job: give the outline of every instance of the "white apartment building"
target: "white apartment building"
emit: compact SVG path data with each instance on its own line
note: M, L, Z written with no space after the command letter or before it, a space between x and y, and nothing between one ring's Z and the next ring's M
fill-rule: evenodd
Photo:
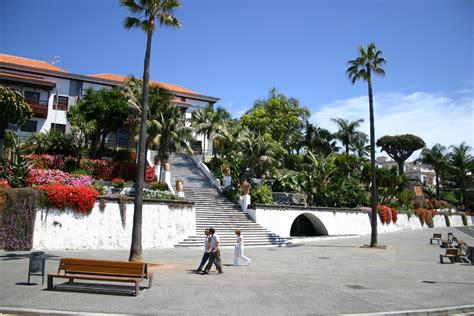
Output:
M16 131L20 137L24 138L35 132L42 132L54 129L69 133L70 127L66 117L67 110L80 99L88 88L101 89L108 89L118 86L122 86L129 77L115 74L104 74L82 75L70 73L66 70L46 62L32 59L4 54L0 54L0 85L11 87L19 91L25 96L25 100L33 108L33 117L27 122L21 126L10 125L8 129ZM150 81L150 84L158 86L174 96L172 102L182 110L183 118L190 119L193 111L199 108L214 104L220 100L216 97L207 96L175 84ZM124 127L124 129L108 136L107 146L124 146L128 144L130 135L128 129ZM204 150L212 150L212 148L202 148L202 144L208 142L203 142L202 136L198 136L193 148L197 151Z
M422 163L417 163L413 161L407 161L404 165L404 174L411 180L417 180L429 186L436 186L436 181L435 172L430 165L420 164ZM387 158L388 157L381 156L376 158L376 163L378 167L386 168L390 168L394 167L398 168L398 164L394 161Z

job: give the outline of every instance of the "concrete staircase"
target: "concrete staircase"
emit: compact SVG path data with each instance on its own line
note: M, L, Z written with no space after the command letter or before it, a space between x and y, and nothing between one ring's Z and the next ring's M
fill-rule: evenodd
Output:
M257 224L246 214L241 211L240 206L230 201L211 186L210 182L204 174L197 168L195 164L189 156L181 154L175 154L170 158L172 182L173 184L178 177L184 179L184 188L186 199L191 200L195 202L196 217L196 234L187 238L183 241L176 245L176 247L203 247L204 235L205 228L211 227L215 228L220 237L222 246L234 246L236 236L234 232L235 228L240 228L242 232L246 246L258 246L281 245L285 244L285 240Z

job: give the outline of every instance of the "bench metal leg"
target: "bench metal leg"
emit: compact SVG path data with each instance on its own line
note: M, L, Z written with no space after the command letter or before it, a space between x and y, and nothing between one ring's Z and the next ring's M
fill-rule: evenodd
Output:
M139 294L140 289L139 288L139 282L135 282L135 296L138 296Z
M153 281L153 273L150 277L149 275L149 281L148 288L150 289L152 287Z
M52 276L48 276L47 283L47 289L49 290L53 290L54 286L53 288L53 278Z

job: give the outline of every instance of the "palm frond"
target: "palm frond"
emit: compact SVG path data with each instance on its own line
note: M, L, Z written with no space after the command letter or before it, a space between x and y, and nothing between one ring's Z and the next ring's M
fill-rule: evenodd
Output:
M127 29L132 29L130 28L138 27L140 26L142 22L137 18L131 17L126 17L123 22L123 26Z
M122 6L129 8L131 12L136 13L137 13L143 10L143 6L141 6L134 1L136 0L120 0L121 7Z

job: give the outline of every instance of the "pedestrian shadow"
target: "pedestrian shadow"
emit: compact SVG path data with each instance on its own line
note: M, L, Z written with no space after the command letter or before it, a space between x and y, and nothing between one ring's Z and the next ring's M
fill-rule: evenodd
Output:
M29 253L20 254L16 253L7 253L9 254L1 255L0 256L0 260L2 261L19 260L29 258L31 254ZM49 254L45 254L45 259L48 260L59 260L62 258L61 257L54 255Z
M426 281L422 281L422 283L435 284L439 283L446 284L455 284L470 285L474 285L474 282L457 282L441 281L432 281L424 280Z

